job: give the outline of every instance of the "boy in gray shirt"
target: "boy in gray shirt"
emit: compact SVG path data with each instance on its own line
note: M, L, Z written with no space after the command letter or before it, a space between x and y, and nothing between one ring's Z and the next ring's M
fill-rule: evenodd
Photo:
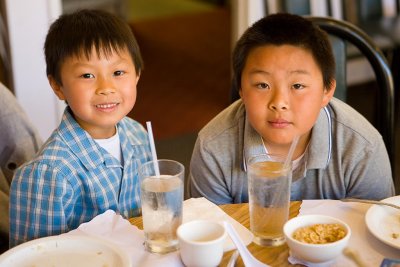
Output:
M286 155L294 137L299 136L299 141L293 156L293 179L291 189L291 200L314 199L339 199L347 197L375 199L382 199L394 195L394 188L389 159L382 137L378 132L365 118L352 108L338 99L333 98L336 84L335 77L335 61L327 34L306 19L296 15L284 14L276 14L265 17L257 22L246 31L237 43L233 55L234 86L238 89L241 98L219 114L200 131L192 156L189 179L189 195L193 197L203 196L218 204L248 202L247 176L246 171L247 160L252 156L268 152L269 153Z

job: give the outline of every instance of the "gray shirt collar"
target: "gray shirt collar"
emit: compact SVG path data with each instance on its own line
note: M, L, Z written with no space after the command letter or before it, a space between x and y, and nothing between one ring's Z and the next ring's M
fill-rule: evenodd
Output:
M324 169L328 165L331 158L332 148L332 118L329 110L326 106L325 108L321 109L319 116L316 123L313 128L312 133L312 137L310 141L309 148L307 152L308 156L306 157L308 158L307 169Z
M265 152L263 144L261 140L261 136L259 134L251 125L248 119L246 114L244 126L244 130L243 151L243 169L246 173L247 171L247 163L249 159L253 156L260 154L264 154Z

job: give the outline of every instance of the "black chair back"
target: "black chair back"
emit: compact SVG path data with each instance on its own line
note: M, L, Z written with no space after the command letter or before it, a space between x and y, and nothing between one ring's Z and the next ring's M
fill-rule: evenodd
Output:
M312 21L318 25L321 29L325 30L328 34L333 35L347 41L359 49L369 62L374 71L378 86L378 94L376 100L377 114L376 127L381 134L387 148L392 165L392 170L394 167L395 142L394 127L394 87L393 78L389 67L385 57L380 50L366 34L354 25L344 21L341 21L326 17L307 17Z

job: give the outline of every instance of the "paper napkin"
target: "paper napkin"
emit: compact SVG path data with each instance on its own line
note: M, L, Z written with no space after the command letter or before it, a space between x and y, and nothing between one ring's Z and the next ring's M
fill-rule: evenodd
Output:
M179 254L175 252L164 255L153 254L144 250L144 232L135 226L131 225L129 221L125 219L111 210L109 210L97 216L89 222L81 224L77 229L71 231L66 235L89 235L105 239L114 243L117 245L129 255L130 255L133 266L140 266L147 267L160 266L183 267Z
M161 266L182 267L184 266L180 258L179 251L170 253L163 255L153 254L144 250L144 235L143 231L130 224L130 222L111 210L109 210L97 216L89 222L81 224L78 228L64 235L89 235L105 239L114 243L126 252L131 258L133 266L147 267ZM248 244L252 241L252 235L250 231L224 212L216 205L204 198L184 200L183 211L183 222L186 222L197 219L203 219L215 221L222 221L226 220L230 221L235 228L239 233L245 243ZM234 249L233 244L229 238L226 243L225 250Z

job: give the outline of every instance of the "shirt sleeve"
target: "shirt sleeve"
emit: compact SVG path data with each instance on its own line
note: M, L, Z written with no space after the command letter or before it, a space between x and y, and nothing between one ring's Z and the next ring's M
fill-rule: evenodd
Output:
M394 195L394 184L388 155L382 139L379 139L375 144L365 148L364 153L357 153L357 155L350 155L353 159L346 162L354 166L347 166L345 177L348 177L346 197L371 199L378 200L384 199Z
M36 238L58 234L68 231L66 211L71 210L72 200L72 190L69 190L69 186L63 177L63 174L58 170L42 163L32 163L17 170L11 185L10 198L10 227L9 242L10 248L19 244Z

